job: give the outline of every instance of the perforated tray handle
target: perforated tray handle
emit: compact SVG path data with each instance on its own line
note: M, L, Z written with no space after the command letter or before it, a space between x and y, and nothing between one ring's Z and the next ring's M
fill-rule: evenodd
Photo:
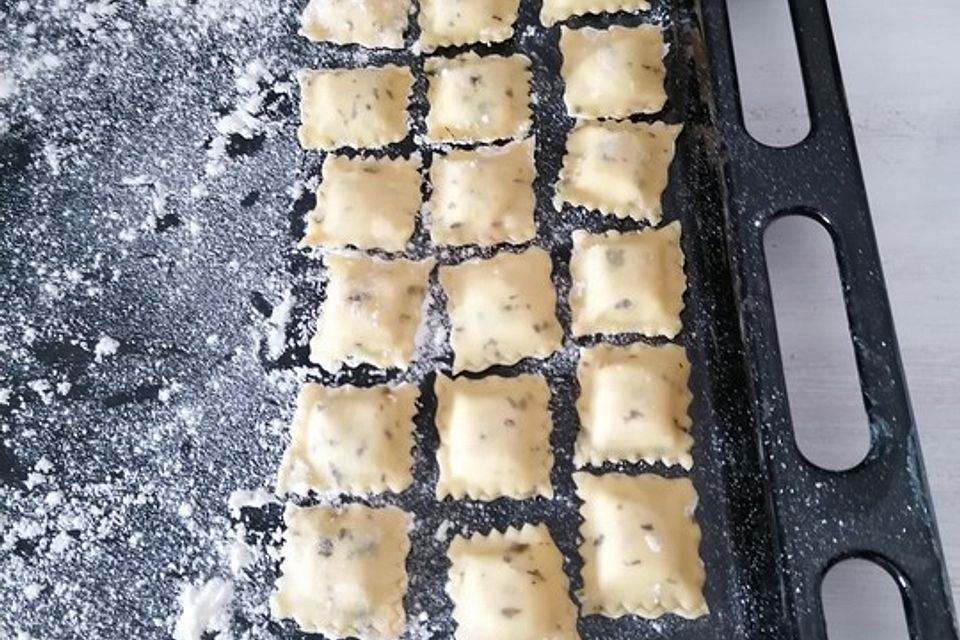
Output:
M741 307L741 323L763 453L766 460L779 547L782 595L791 618L783 623L794 637L808 640L827 637L820 591L823 576L832 565L846 558L861 557L876 561L894 576L903 596L909 629L913 640L948 640L958 638L949 585L900 358L825 0L790 0L811 122L810 135L791 148L770 148L749 137L744 126L725 0L700 0L701 18L709 51L715 114L722 139L728 196L728 237ZM828 472L808 462L798 451L791 421L763 247L763 233L774 217L796 213L814 218L829 230L835 245L859 375L871 433L871 452L858 467L844 472Z

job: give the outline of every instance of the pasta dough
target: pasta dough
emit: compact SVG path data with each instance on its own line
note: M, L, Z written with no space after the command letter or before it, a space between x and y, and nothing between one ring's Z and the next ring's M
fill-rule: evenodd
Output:
M542 23L548 26L576 15L595 14L606 12L629 11L641 10L645 11L650 9L650 3L646 0L544 0L540 15Z
M485 142L525 136L531 127L531 113L529 93L530 77L530 60L520 54L508 56L492 55L482 57L471 51L450 59L439 57L428 58L423 65L429 84L428 92L429 110L426 120L428 141L437 142Z
M689 432L692 422L687 411L692 397L688 387L689 362L683 348L677 345L650 346L643 344L634 344L626 347L603 345L581 350L578 377L581 391L577 404L581 427L575 446L574 463L578 466L614 461L636 461L642 459L650 465L659 460L668 465L677 463L688 469L694 464L690 452L693 440Z
M384 386L368 388L344 386L334 388L308 383L301 388L292 425L292 441L284 456L277 482L277 493L293 492L307 496L310 491L364 494L388 490L399 493L412 484L413 419L416 412L417 387L410 385L401 385L394 388Z
M665 71L663 60L665 48L660 28L648 24L637 27L612 26L603 30L589 28L575 29L561 28L562 75L565 83L564 99L569 115L581 118L624 118L636 113L655 113L663 109L667 98L664 85Z
M308 70L300 75L301 97L301 125L298 132L301 145L308 149L332 150L343 147L376 148L401 141L407 136L410 121L408 106L413 84L413 76L408 68L394 65L356 69Z
M457 625L454 636L458 640L489 640L493 638L516 640L579 640L576 627L577 609L568 596L568 581L563 571L563 558L545 525L526 524L521 529L509 528L503 533L494 531L487 535L474 534L471 538L454 537L448 552L451 565L447 590L454 604L453 617Z
M488 260L476 259L454 266L439 268L439 280L448 298L447 309L452 323L451 342L454 353L453 371L469 370L479 371L495 364L511 365L526 357L538 358L549 356L561 346L563 333L556 316L556 295L551 279L552 264L549 254L542 249L535 247L518 254L503 252Z
M318 321L317 330L310 344L310 360L329 370L336 370L343 364L353 365L366 363L385 368L394 367L405 368L413 357L416 338L428 285L428 276L433 264L432 260L416 262L401 259L388 261L366 257L330 255L326 259L328 274L325 301Z
M663 123L601 122L587 122L581 121L570 134L557 188L556 208L560 209L563 201L622 218L632 218L658 224L662 218L661 196L667 185L669 168L674 155L675 141L682 127Z
M553 497L550 476L553 459L549 441L551 422L548 406L550 394L545 378L534 375L522 375L512 378L490 376L480 379L438 377L436 383L437 408L436 423L440 438L437 456L440 472L436 496L488 500L503 496L520 499L538 495Z
M406 557L410 548L408 530L412 518L395 507L372 508L361 505L349 505L339 510L323 506L305 508L288 504L284 516L286 525L281 552L280 576L271 600L272 615L277 618L292 618L303 632L323 634L331 638L355 637L361 640L393 640L399 637L406 625L402 600L407 588Z
M695 618L708 613L702 591L706 576L699 556L700 530L693 517L697 502L696 492L689 478L668 479L652 474L635 476L613 473L597 476L582 472L574 474L578 495L584 502L580 512L584 521L580 531L583 541L579 551L583 559L581 604L585 613L616 617L631 613L652 619L671 612L686 618Z
M404 42L403 34L408 24L408 16L411 6L410 0L310 0L302 15L300 34L314 41L327 41L339 44L358 44L368 47L379 47L396 49L403 48Z
M573 334L577 336L599 333L611 334L636 332L649 336L675 337L682 328L681 315L686 282L683 270L684 259L679 240L681 231L679 222L674 222L662 228L622 233L610 231L603 235L594 235L580 230L573 233L574 246L571 261L572 286L570 296Z
M469 44L478 42L487 43L502 41L510 38L513 33L513 24L516 20L520 0L421 0L419 18L421 29L421 46L424 51L432 51L438 47L445 46Z
M416 156L409 159L372 158L368 159L329 155L323 165L322 181L317 192L316 208L308 215L306 232L302 242L303 246L324 245L338 247L351 246L361 249L379 249L396 252L403 251L415 230L416 216L421 203L420 157Z
M533 183L535 175L533 138L500 147L484 147L474 150L455 150L444 156L435 156L430 172L433 190L430 202L431 238L435 244L457 245L472 244L488 246L504 242L519 244L533 239L537 230L534 218L535 202Z

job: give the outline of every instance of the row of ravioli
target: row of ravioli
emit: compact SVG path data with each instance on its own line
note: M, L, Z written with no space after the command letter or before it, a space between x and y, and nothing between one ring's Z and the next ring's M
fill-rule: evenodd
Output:
M564 333L557 316L557 296L552 279L553 263L549 254L537 246L516 253L503 251L490 258L476 258L458 264L438 266L438 279L446 299L446 314L450 321L449 344L454 356L453 371L483 371L494 365L512 365L525 358L546 358L562 347ZM575 233L570 269L572 284L569 296L572 335L636 333L652 337L676 335L680 331L685 287L679 223L672 223L664 227L635 232ZM385 259L357 254L329 254L324 257L327 275L326 296L320 308L316 331L310 343L310 360L329 370L364 364L385 368L406 368L415 356L434 260Z
M541 374L521 374L513 377L451 378L439 373L435 382L436 412L434 419L439 434L437 498L492 500L502 497L521 499L537 496L554 497L550 476L554 461L550 443L552 424L549 381ZM359 387L348 385L329 387L309 382L301 389L291 430L292 442L283 457L276 490L307 495L350 494L364 496L384 491L403 492L413 484L414 417L417 413L418 387L412 384ZM627 346L600 345L582 349L577 371L581 391L576 403L580 426L574 450L574 464L579 467L620 461L692 465L688 385L689 365L683 349L675 345L652 346L640 343Z
M653 619L668 613L694 619L708 610L701 591L703 568L698 556L700 531L693 518L697 497L689 479L668 479L652 474L633 476L617 473L597 475L582 472L574 474L583 522L580 547L582 587L572 601L563 556L546 524L530 524L466 536L455 534L448 548L449 567L447 585L458 640L485 640L491 638L550 638L556 640L578 640L577 613L615 617L630 613ZM403 603L408 589L407 558L411 548L409 532L415 525L411 515L396 507L372 507L359 504L303 507L290 504L285 511L285 543L277 587L270 601L275 615L294 619L302 630L332 638L397 639L409 624Z
M329 42L342 45L359 45L369 48L400 49L405 47L405 34L409 31L410 16L414 9L412 0L310 0L301 17L301 35L317 42ZM417 47L420 51L432 51L440 47L495 43L507 40L513 36L521 0L419 0L417 4L420 35ZM601 12L646 10L650 8L649 0L543 0L540 15L541 21L548 26L575 16Z
M531 61L525 54L483 55L470 51L452 57L430 56L423 64L428 86L425 142L436 144L459 144L488 142L525 136L531 128ZM562 29L560 44L563 57L564 100L568 115L581 119L624 118L634 114L652 114L661 111L666 103L664 55L667 51L660 28L649 25L633 27ZM308 70L299 75L304 100L301 105L302 124L297 133L303 146L310 149L377 148L404 141L410 131L410 101L415 80L411 68L389 63L383 66Z
M534 181L536 176L534 137L503 144L434 154L429 173L431 196L424 206L421 202L422 181L420 156L374 158L331 154L325 158L314 209L308 215L302 247L344 247L391 252L404 252L416 230L418 212L423 208L427 215L431 241L438 246L491 246L505 243L519 245L533 240L536 234ZM668 171L679 127L660 123L638 123L602 122L576 128L568 139L567 152L556 188L555 206L560 210L564 202L619 216L659 223L663 215L659 199L668 181Z
M404 370L415 357L435 262L364 254L372 249L398 254L410 248L421 209L434 246L524 244L484 257L436 267L446 306L454 374L549 357L564 344L553 279L555 265L546 250L526 244L536 238L534 183L538 150L530 131L533 123L530 61L525 55L428 56L423 66L427 79L426 134L412 141L432 146L432 165L424 172L419 156L367 155L411 136L412 70L398 65L308 71L301 75L301 145L327 152L314 211L309 214L302 245L322 247L327 282L309 358L327 370L363 364ZM652 224L643 231L573 232L569 303L573 337L628 334L672 338L680 332L685 284L679 222L657 228L679 126L625 121L629 115L658 113L666 104L663 37L658 27L560 28L566 112L578 120L568 137L554 204L561 212L565 204ZM668 612L691 618L705 614L695 491L689 479L581 471L573 474L581 504L582 588L572 601L562 555L545 523L453 536L447 585L458 640L496 637L578 639L577 614L658 617ZM398 638L408 623L404 603L413 516L396 507L288 505L280 574L271 603L274 616L293 619L303 631L364 639ZM437 499L552 498L551 385L543 374L452 376L436 374ZM277 492L320 496L401 493L412 485L419 387L409 384L329 387L309 382L302 388L278 479ZM600 345L579 349L575 467L625 461L691 466L689 363L683 347L672 344ZM411 13L411 0L310 0L300 31L310 39L372 47L401 48ZM520 0L419 0L420 50L510 39ZM544 0L541 18L548 25L576 14L650 8L644 0ZM429 175L431 197L421 205L423 173Z

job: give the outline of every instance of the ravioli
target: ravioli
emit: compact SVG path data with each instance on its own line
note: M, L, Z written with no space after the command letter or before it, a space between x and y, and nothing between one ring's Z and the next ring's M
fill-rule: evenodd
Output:
M411 517L396 507L373 508L355 504L338 509L324 506L304 507L288 504L284 514L285 528L281 550L280 576L271 599L271 610L274 617L294 620L301 631L321 634L333 638L356 638L360 640L397 640L405 627L403 601L408 581L405 564L410 545L407 531L411 524Z
M584 613L616 617L631 614L653 619L671 613L686 618L698 618L709 611L702 592L705 579L704 567L699 555L701 532L694 518L698 495L688 478L670 479L651 474L636 476L614 473L599 475L576 473L577 494L583 502L580 512L582 519L580 553L583 559L581 603Z
M310 343L310 360L333 372L345 365L369 364L383 368L406 368L414 357L417 335L428 287L428 277L433 265L433 260L415 261L400 259L386 261L379 258L349 255L329 255L325 258L328 277L325 300L321 308L316 331Z
M340 44L358 44L366 47L399 49L404 47L404 32L409 22L410 0L310 0L302 14L300 34L313 41L324 41Z
M420 0L419 22L421 29L421 46L424 51L432 51L439 47L479 43L493 43L509 39L513 34L513 25L517 18L520 0Z
M291 443L284 455L277 483L278 493L292 492L306 496L312 491L322 494L336 492L364 495L388 490L397 493L412 485L414 415L416 411L417 387L409 384L363 388L349 385L330 387L308 382L301 388L291 429Z
M551 498L553 494L550 479L553 457L550 445L551 419L548 406L550 393L546 380L542 376L525 374L510 378L490 376L479 379L438 377L436 383L437 408L436 423L440 439L437 457L440 473L437 489L438 498L446 497L491 500L502 496L519 499L540 495Z
M378 148L402 141L408 134L410 125L409 102L413 84L413 77L408 67L386 65L382 67L369 67L357 69L331 69L303 71L300 76L301 100L300 106L301 122L298 133L301 146L307 149L333 150L345 147L358 148Z
M507 56L496 55L480 56L473 52L466 52L454 58L432 57L425 60L424 69L428 79L428 94L429 110L426 121L428 141L436 143L474 143L524 137L530 129L532 114L530 106L530 61L526 56L518 54Z
M532 240L536 234L534 181L535 177L534 150L535 143L532 138L499 147L481 147L474 150L456 150L444 155L435 155L430 173L433 190L429 205L431 238L435 244L457 246L473 244L487 246L503 243L520 244Z
M675 141L681 130L681 125L668 125L661 122L645 123L606 121L580 121L570 133L557 187L555 205L559 211L564 202L621 218L630 218L658 225L662 219L661 197L668 184L669 170L675 151Z
M468 538L458 536L453 539L448 552L451 565L447 590L453 602L453 617L456 625L455 640L488 640L492 638L516 640L579 640L576 627L577 609L568 596L568 580L563 571L563 558L545 525L526 524L521 529L509 528L504 532L493 531L487 535L475 534Z
M409 158L365 158L330 155L323 162L322 181L318 189L316 206L307 217L307 227L301 246L352 247L365 250L376 249L392 252L402 252L415 231L416 217L421 205L421 177L419 172L420 160L419 155Z
M480 371L496 364L511 365L525 358L545 358L560 349L563 333L556 316L556 294L551 280L552 264L549 254L541 248L533 247L521 253L502 252L490 259L474 259L455 266L444 266L439 268L439 281L448 299L447 311L451 321L451 343L454 353L454 371L468 370Z
M692 396L688 387L690 365L683 347L671 344L655 346L640 343L622 347L602 344L595 347L581 349L578 370L580 393L577 404L581 428L575 446L574 461L577 466L614 461L678 464L689 470L694 462L690 452L693 442L690 432L692 424L688 411Z
M637 333L649 336L675 337L681 330L686 284L683 253L680 245L681 223L674 222L664 227L636 232L609 231L601 235L580 231L574 232L571 265L572 285L570 295L572 318L571 328L574 335Z
M568 114L578 118L624 118L637 113L649 114L659 112L664 108L667 98L664 83L666 72L663 60L665 47L661 30L651 24L637 27L612 26L606 29L583 28L577 29L561 28L562 75L565 85L564 99Z

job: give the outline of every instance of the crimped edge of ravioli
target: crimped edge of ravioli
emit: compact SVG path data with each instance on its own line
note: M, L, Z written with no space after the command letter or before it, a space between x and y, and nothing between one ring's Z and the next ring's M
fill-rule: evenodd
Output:
M552 430L552 419L549 408L550 390L545 378L532 374L521 374L515 377L507 378L492 376L471 380L479 384L492 380L497 381L486 383L494 386L501 381L516 382L518 378L529 380L535 384L542 380L546 388L546 396L541 403L545 417L541 430L546 442L545 454L538 460L537 471L543 474L541 479L532 485L516 483L510 486L502 485L496 490L479 489L458 478L444 477L441 456L446 456L449 461L450 448L444 433L449 434L452 428L449 414L449 404L445 407L447 411L441 412L440 396L452 397L456 384L456 380L438 373L434 387L437 407L435 422L439 437L436 458L440 471L436 486L436 496L438 501L448 497L458 500L465 498L482 501L490 501L503 497L519 500L537 497L553 498L554 493L550 477L555 461L553 450L549 441ZM516 428L530 428L530 425L521 425Z
M693 425L689 410L693 397L689 387L690 365L686 350L683 346L670 343L662 346L653 346L642 343L636 343L624 347L602 344L592 348L581 348L577 374L580 392L575 403L581 427L575 440L573 461L576 468L580 468L589 465L599 466L606 462L624 462L635 463L641 460L650 465L660 462L667 466L678 465L687 470L692 469L694 462L692 451L694 441L690 431ZM592 400L586 397L584 390L587 386L584 382L580 364L589 359L592 364L612 361L609 357L616 350L622 350L626 352L638 352L644 349L663 349L666 348L678 348L687 364L684 383L679 398L677 413L681 418L680 425L687 437L686 447L669 452L664 452L659 455L645 455L639 452L629 456L611 456L593 446L583 425L590 422L592 414Z
M454 359L453 372L458 374L463 372L480 373L494 366L503 366L508 367L516 365L526 359L540 360L548 358L558 351L562 346L562 340L555 348L543 347L532 353L521 353L517 351L510 351L504 355L504 360L494 360L489 358L469 359L458 357L454 350Z
M417 403L420 393L417 385L410 383L388 384L369 387L359 387L348 384L331 387L309 382L302 386L298 395L295 412L290 424L291 440L283 455L277 475L276 495L294 494L306 497L312 494L319 496L352 495L367 496L388 491L395 493L400 493L413 485L412 469L414 462L413 450L415 446L414 429L414 419L417 413ZM399 445L406 454L405 463L405 473L389 475L384 482L348 483L342 486L322 486L294 480L296 465L301 464L294 449L297 430L306 430L306 414L312 406L305 406L305 396L310 392L309 385L314 385L331 395L346 395L357 389L384 389L392 392L400 405L395 416L391 417L407 427L402 431L403 437Z
M424 2L421 0L421 4L418 21L421 31L419 42L422 52L431 53L439 48L451 46L458 46L476 44L491 44L506 41L514 35L514 25L518 17L519 9L519 0L516 0L516 5L512 12L508 15L509 21L505 21L500 27L481 29L477 37L468 37L457 39L447 36L436 34L424 24ZM448 2L451 0L432 0L436 2Z
M410 103L414 89L415 79L410 67L389 63L381 66L371 65L355 68L317 69L302 69L297 74L298 83L300 87L300 103L299 107L300 121L297 130L297 137L301 147L306 150L315 150L327 152L349 149L379 149L402 142L409 135L413 120L410 111ZM366 70L397 72L403 73L408 81L406 92L403 99L405 103L403 109L405 117L402 127L402 131L391 137L384 136L372 138L368 141L361 142L339 138L326 137L323 141L312 144L306 144L304 131L307 127L306 123L307 119L304 109L306 102L303 97L303 89L306 78L312 75L333 75Z
M600 615L611 618L617 618L627 615L636 615L646 619L656 619L668 614L673 614L686 619L695 619L708 614L709 610L701 585L699 602L688 605L680 603L676 597L662 597L649 601L596 601L587 597L585 586L581 585L577 593L581 606L582 615ZM586 502L582 494L583 486L580 479L585 476L590 476L592 483L601 479L624 478L631 479L642 476L631 476L621 473L614 473L599 475L585 471L578 471L573 474L573 479L576 486L576 495L581 504L577 511L577 516L582 521L577 531L582 541L577 550L584 566L589 558L593 563L597 562L591 540L595 538L584 513ZM694 518L690 524L693 531L697 548L697 559L703 565L699 550L702 539L702 529ZM667 481L672 479L648 473L642 475L649 475Z
M578 318L583 307L583 297L578 290L578 279L574 272L574 260L572 255L570 262L571 278L572 282L569 297L569 303L571 310L571 333L577 337L593 335L613 335L634 333L649 337L663 336L669 339L675 338L683 329L682 314L686 307L685 298L687 283L685 271L685 256L680 241L682 229L679 220L659 228L652 227L637 231L619 232L612 229L598 235L582 230L573 232L574 250L586 248L603 238L618 238L624 236L635 236L641 234L667 234L674 237L668 239L670 246L676 245L678 252L678 260L670 265L668 272L678 276L668 285L672 292L678 291L680 302L676 310L677 323L669 325L648 325L644 326L611 324L603 327L587 326Z
M676 141L683 129L683 124L669 124L660 121L635 123L628 121L578 119L576 124L568 136L561 167L555 187L553 202L554 207L558 212L562 210L564 203L604 215L611 215L621 219L630 219L648 222L652 225L658 225L663 220L662 197L669 183L669 171L676 153ZM645 128L661 129L665 128L673 132L670 150L665 159L666 175L659 195L656 207L644 209L636 208L621 210L604 202L587 198L576 200L566 197L570 193L562 188L568 177L567 160L570 155L569 148L569 138L582 129L590 127L604 128L610 131L634 131Z
M551 8L557 4L551 0L544 0L540 15L541 22L548 27L573 17L591 14L598 15L604 13L612 13L622 11L648 11L651 7L649 0L593 0L593 2L583 2L584 7L565 11L557 11Z
M425 59L423 65L424 72L427 76L427 87L426 96L428 104L428 110L424 119L426 128L423 138L426 143L434 145L487 144L508 140L514 140L527 137L533 125L533 110L531 105L533 101L531 59L523 53L497 54L481 55L474 51L468 51L451 58L440 56L433 56ZM430 74L449 68L457 68L458 64L465 61L480 61L500 58L506 61L517 59L523 62L522 72L526 87L526 102L522 103L523 119L513 131L507 134L492 137L488 136L462 136L434 137L430 131L431 114L434 108L431 99L431 83Z
M411 547L409 532L413 526L414 520L411 514L396 506L370 507L360 504L350 504L337 507L322 505L311 507L302 507L288 502L284 511L284 523L288 522L288 515L297 511L320 508L342 513L349 510L371 509L399 513L405 521L398 551L401 559L401 577L397 584L398 598L384 603L382 608L390 611L372 627L376 633L369 633L367 629L358 629L341 617L330 621L322 628L303 624L293 615L289 616L303 632L329 635L334 634L339 637L355 637L361 640L396 640L401 636L406 628L406 613L403 602L409 586L409 575L406 569L406 563ZM276 609L276 601L279 594L278 586L283 578L283 567L288 558L283 557L281 545L281 558L278 573L270 599L271 616L280 617ZM283 541L286 542L286 528L283 534Z

